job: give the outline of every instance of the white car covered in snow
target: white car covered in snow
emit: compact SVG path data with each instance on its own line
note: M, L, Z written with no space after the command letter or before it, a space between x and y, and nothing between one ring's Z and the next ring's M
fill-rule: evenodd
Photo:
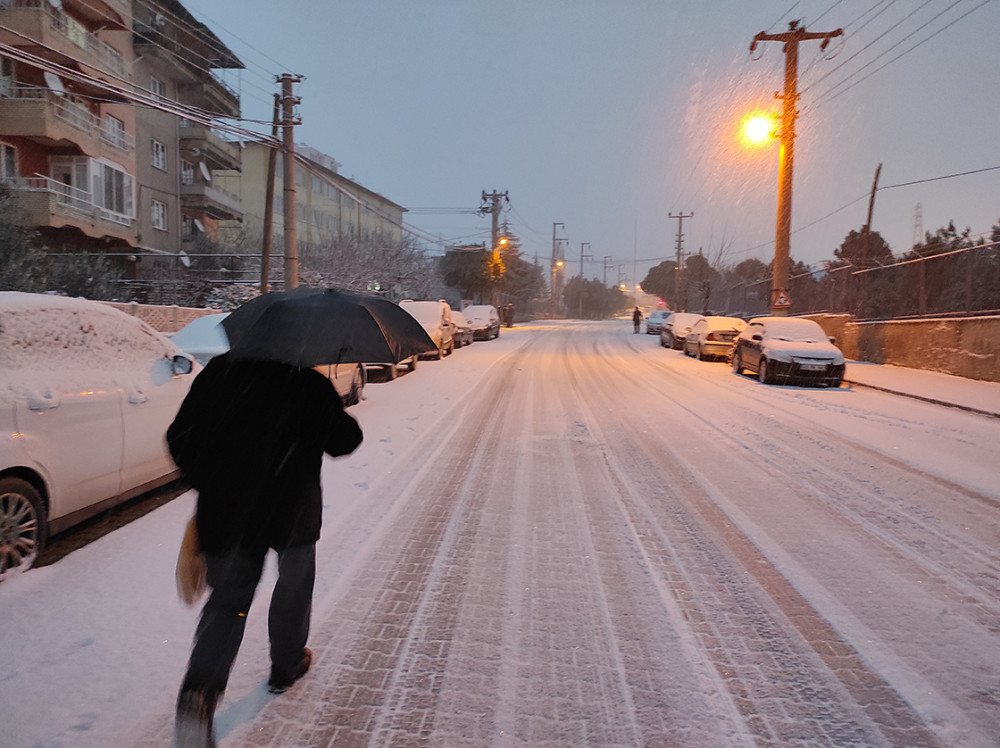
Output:
M50 536L111 506L171 480L178 473L167 449L165 434L192 382L198 365L167 338L140 320L99 302L38 294L0 292L0 580L12 569L30 567Z
M746 369L756 373L761 383L808 384L824 384L830 387L840 387L845 371L845 358L819 324L809 319L784 317L762 317L752 319L746 328L736 339L732 355L732 365L735 373L740 374Z

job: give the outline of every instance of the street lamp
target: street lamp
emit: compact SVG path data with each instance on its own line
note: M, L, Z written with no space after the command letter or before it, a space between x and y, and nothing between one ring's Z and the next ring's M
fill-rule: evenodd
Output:
M557 271L562 268L564 264L563 260L556 260L552 265L550 289L552 313L554 317L557 308L556 287L557 289L556 278Z

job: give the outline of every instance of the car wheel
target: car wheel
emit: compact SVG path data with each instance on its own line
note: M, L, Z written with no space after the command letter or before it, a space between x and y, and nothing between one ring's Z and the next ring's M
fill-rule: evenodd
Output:
M47 540L48 531L42 499L37 490L29 483L18 478L2 478L0 482L0 577L17 566L26 571L33 564L44 547Z
M770 384L772 381L768 368L768 364L765 358L761 357L758 364L758 380L763 384Z
M737 351L734 351L732 357L732 367L735 374L740 375L742 374L743 367L740 355Z

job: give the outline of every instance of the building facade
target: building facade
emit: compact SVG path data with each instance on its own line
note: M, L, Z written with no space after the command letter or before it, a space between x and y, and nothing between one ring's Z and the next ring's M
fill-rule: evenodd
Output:
M239 148L217 137L207 126L184 122L179 115L134 103L136 95L180 102L225 116L239 116L239 98L214 76L212 68L243 67L237 58L179 4L170 0L1 0L0 5L0 41L14 49L0 59L0 178L16 195L22 223L36 229L50 251L99 252L120 256L127 277L142 277L144 256L170 255L175 259L185 242L185 228L213 230L218 220L239 218L239 201L216 190L210 180L213 168L239 169Z
M307 146L296 145L298 158L295 169L296 233L300 248L319 251L344 241L399 243L403 237L402 220L405 208L349 179L338 173L339 164L331 157ZM241 229L252 242L262 237L266 202L268 163L271 149L259 143L246 143L242 150L242 173L220 173L218 180L223 189L238 194L244 211L242 227L224 223L224 231ZM282 154L276 153L272 210L272 243L279 248L283 242L284 220L283 173Z

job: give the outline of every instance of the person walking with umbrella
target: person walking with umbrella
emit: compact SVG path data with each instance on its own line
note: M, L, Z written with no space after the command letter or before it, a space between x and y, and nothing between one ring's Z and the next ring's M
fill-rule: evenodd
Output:
M271 666L269 691L280 694L306 673L312 662L307 646L315 570L315 544L320 534L322 505L320 471L323 454L343 456L355 450L364 438L356 420L345 412L332 382L316 371L278 362L233 359L231 352L212 359L194 382L167 434L170 451L183 474L199 492L196 519L200 549L205 556L210 594L201 614L177 706L177 746L214 746L213 716L241 642L247 616L269 549L277 550L278 574L268 614Z
M280 694L309 671L313 653L307 648L315 570L315 545L320 535L322 512L321 466L324 454L338 456L352 453L364 439L357 421L345 412L334 384L312 367L326 363L398 360L429 350L435 346L412 316L385 299L321 289L302 290L258 297L229 315L223 323L230 346L229 352L212 359L195 379L166 435L170 452L185 477L199 493L195 518L200 549L205 558L210 592L199 619L188 665L178 696L175 724L175 744L180 747L214 746L214 714L242 640L246 619L269 549L277 551L278 573L268 615L271 666L268 689Z

